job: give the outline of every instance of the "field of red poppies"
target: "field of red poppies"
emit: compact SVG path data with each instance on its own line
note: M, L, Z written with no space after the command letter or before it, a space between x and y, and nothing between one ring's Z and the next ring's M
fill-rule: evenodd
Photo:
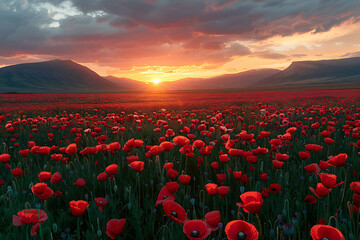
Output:
M193 240L208 239L252 240L261 239L312 239L319 240L360 239L360 97L359 90L316 91L263 93L159 94L132 94L28 95L23 94L0 95L0 239L189 239Z

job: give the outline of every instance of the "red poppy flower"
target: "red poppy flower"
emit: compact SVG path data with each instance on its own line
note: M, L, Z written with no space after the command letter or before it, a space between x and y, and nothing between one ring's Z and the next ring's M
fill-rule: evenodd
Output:
M46 221L48 217L45 211L36 209L25 209L21 211L16 214L19 216L13 215L13 225L16 226L20 226L26 224L32 224L31 234L32 236L36 235L39 229L39 219L41 224Z
M205 146L205 142L204 142L201 140L196 140L193 142L193 146L200 149L201 148Z
M62 177L60 173L59 172L55 172L52 176L50 182L53 183L57 183L61 181L62 179Z
M355 193L360 194L360 182L352 182L350 185L350 189L355 192Z
M340 167L344 165L348 156L346 153L343 153L339 154L333 157L327 161L331 166L336 167Z
M144 162L140 161L135 161L131 163L130 166L132 168L137 172L142 171L144 168Z
M215 231L219 228L218 224L220 223L221 219L220 211L210 211L212 212L208 212L205 216L205 221L208 227L209 228L213 231Z
M311 187L308 188L314 193L316 197L320 198L325 196L329 194L332 190L333 189L329 189L325 187L322 183L317 183L316 190L315 190Z
M218 162L217 162L212 162L210 165L212 168L216 170L217 168L218 170L219 164Z
M76 153L77 151L77 147L76 143L71 143L73 144L68 145L66 148L65 152L70 155L72 155Z
M258 213L260 210L263 203L263 201L262 196L260 192L252 191L248 191L250 192L246 192L240 195L241 203L235 203L239 206L243 208L245 212L249 213L250 212L254 214Z
M333 174L321 173L319 175L321 182L325 187L330 188L334 188L338 186L344 182L341 182L337 184L336 185L337 177L337 176Z
M223 154L219 156L220 161L223 163L229 162L228 161L229 159L228 154Z
M284 163L284 162L276 160L271 161L273 162L273 167L277 169L281 169Z
M173 179L177 177L178 175L178 171L175 170L171 168L172 169L168 169L167 172L168 175L170 179Z
M79 178L79 180L78 178L74 184L76 186L80 187L84 187L86 184L85 180L83 178Z
M173 139L173 143L176 145L179 145L184 146L184 145L189 143L190 141L189 139L183 136L177 136Z
M32 192L40 199L38 200L44 201L53 196L54 193L53 190L48 187L47 184L43 183L38 183L31 187Z
M325 239L338 240L345 240L345 238L341 232L337 229L328 225L319 224L314 226L313 226L310 231L311 236L313 240L321 240Z
M331 145L334 141L333 139L329 138L325 138L324 140L327 145Z
M311 164L306 166L303 168L307 171L308 175L312 175L310 174L313 173L317 176L319 175L320 171L320 166L319 168L318 164L314 163Z
M261 180L266 181L268 180L268 174L267 173L264 173L260 174L260 176Z
M51 172L42 171L44 172L40 172L38 176L39 180L39 181L44 182L46 182L50 180L52 176Z
M226 178L226 174L216 174L216 176L221 185L223 185Z
M307 151L313 151L317 153L320 152L323 148L322 146L315 144L306 144L305 147Z
M118 170L118 165L114 164L109 165L108 167L106 167L105 171L110 175L116 175Z
M150 150L151 154L155 156L160 155L164 149L164 148L160 146L156 146L156 145L150 148Z
M240 180L241 178L242 172L240 171L233 171L233 175L236 180Z
M22 157L27 157L30 151L29 149L23 149L25 150L20 150L19 152Z
M166 185L167 188L170 193L173 194L177 192L179 188L180 185L176 182L167 182Z
M205 185L205 188L210 196L215 196L217 192L217 185L213 183L209 183Z
M281 188L281 186L279 184L275 183L271 184L269 186L269 191L273 193L277 193L280 192Z
M217 188L217 190L219 194L220 198L221 198L227 195L229 190L229 187L227 186L221 186Z
M327 170L330 165L330 164L324 161L320 160L319 165L319 167L323 170Z
M276 153L275 155L275 159L281 161L285 161L289 159L289 156L286 154Z
M69 202L70 208L73 216L79 216L83 215L86 210L87 209L89 205L87 201L82 200L78 200L78 201L73 200Z
M161 205L166 200L174 200L176 199L175 195L171 194L165 185L160 191L158 195L157 200L155 204L155 206Z
M257 149L253 149L251 150L254 154L258 155L268 153L268 149L266 148L262 148L258 147Z
M188 184L190 181L191 180L191 176L183 174L184 175L180 175L179 177L179 181L184 185Z
M209 235L210 235L211 231L207 226L205 222L204 221L195 219L196 220L190 220L185 223L183 227L183 231L187 236L190 240L201 240L205 238Z
M307 204L311 205L312 204L316 203L317 202L317 198L315 198L315 197L311 195L307 195L304 200L305 202L306 200Z
M111 239L115 239L117 236L121 234L124 228L126 223L126 219L112 219L110 220L109 220L106 226L106 233Z
M50 147L44 146L43 147L39 147L37 151L38 154L39 152L39 154L44 156L49 155L51 150Z
M184 209L182 206L175 202L171 200L167 200L163 202L163 208L165 213L164 216L166 216L171 220L177 223L182 224L186 222L188 220L187 215Z
M310 155L309 152L301 152L303 151L299 152L299 157L303 160L310 159Z
M23 170L19 168L16 168L11 170L13 177L17 178L21 176L22 176L23 172Z
M121 147L120 143L116 142L112 142L114 143L111 143L107 145L107 149L112 152L114 152L121 148Z
M109 177L107 173L105 172L100 173L97 177L97 180L100 181L106 181Z
M0 157L0 162L6 163L9 162L10 159L10 155L8 154L1 154Z
M96 198L94 199L96 207L97 205L102 213L104 207L105 206L109 203L108 202L106 198L97 197L99 198Z
M229 149L229 155L232 156L244 156L244 151L239 149L237 149L231 148L233 149Z
M227 236L228 240L240 240L238 239L247 240L258 240L259 236L259 234L257 230L254 225L251 224L241 220L235 220L228 223L225 228L225 232Z
M174 144L168 141L164 141L160 144L160 148L161 146L164 150L164 151L168 152L168 151L172 150L172 149L174 145Z

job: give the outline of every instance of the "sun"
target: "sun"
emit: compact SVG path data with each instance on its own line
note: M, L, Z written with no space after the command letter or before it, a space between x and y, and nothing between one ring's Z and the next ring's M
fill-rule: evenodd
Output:
M159 79L154 79L152 82L155 84L158 84L162 81Z

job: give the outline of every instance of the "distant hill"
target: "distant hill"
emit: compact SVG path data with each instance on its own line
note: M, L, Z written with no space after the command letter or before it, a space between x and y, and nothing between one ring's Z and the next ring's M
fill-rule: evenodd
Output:
M275 69L261 69L257 70L251 70L243 72L232 74L227 74L209 78L186 78L171 82L165 82L161 83L161 87L166 89L173 90L187 90L210 89L223 89L240 88L244 88L248 87L257 82L263 79L278 73L282 71Z
M0 68L0 92L3 93L9 92L26 93L79 93L102 92L116 92L120 90L119 86L103 78L93 71L86 67L69 60L60 60L56 59L51 61L21 64Z
M127 90L134 90L138 91L139 90L143 90L149 87L149 84L139 81L128 78L120 78L109 75L109 76L104 77L104 78L121 87L122 89Z
M277 87L296 86L301 87L307 85L339 85L341 88L341 85L360 84L360 56L355 58L351 58L330 60L310 61L302 61L294 62L286 69L274 75L264 79L256 83L257 86L264 87L271 86L275 88Z
M69 60L55 60L43 62L21 64L0 68L0 93L102 93L140 91L164 91L173 90L177 91L190 90L196 91L200 90L209 91L238 91L242 90L257 91L264 90L268 91L281 90L297 90L355 88L360 88L360 57L352 58L330 60L293 62L289 67L282 71L274 69L263 69L253 70L232 74L228 74L207 78L186 78L171 82L163 82L158 85L149 84L131 79L127 78L119 78L112 76L102 77L93 71L86 67Z

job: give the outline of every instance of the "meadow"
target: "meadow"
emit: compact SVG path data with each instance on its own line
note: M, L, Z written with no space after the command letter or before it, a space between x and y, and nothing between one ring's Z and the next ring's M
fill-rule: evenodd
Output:
M232 239L274 239L278 240L293 239L360 239L360 137L360 90L320 90L313 91L256 92L238 93L231 92L199 93L77 94L6 94L0 95L0 219L0 239Z

